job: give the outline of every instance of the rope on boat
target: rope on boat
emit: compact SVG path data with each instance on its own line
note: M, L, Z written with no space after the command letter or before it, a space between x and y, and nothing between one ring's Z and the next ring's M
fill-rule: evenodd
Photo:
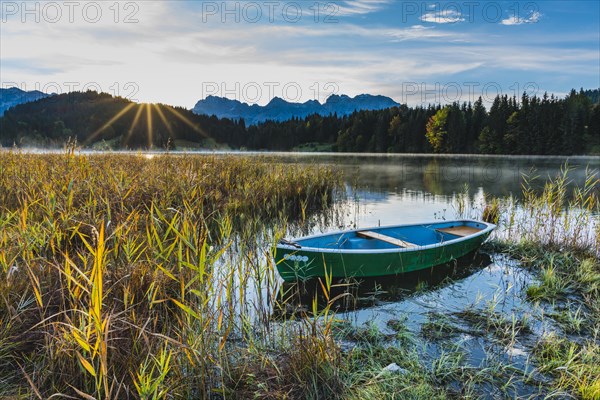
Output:
M282 238L279 241L280 244L292 246L298 249L300 249L302 246L299 244L295 242L287 240Z

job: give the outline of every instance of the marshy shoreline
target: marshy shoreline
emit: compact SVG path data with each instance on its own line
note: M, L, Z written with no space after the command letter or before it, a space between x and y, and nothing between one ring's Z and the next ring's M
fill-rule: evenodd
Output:
M318 282L317 299L274 318L274 308L290 306L303 288L281 289L271 254L278 239L295 229L300 233L317 223L331 224L329 211L334 209L344 177L332 167L297 165L276 158L220 154L204 155L80 154L69 149L61 154L0 153L0 397L15 398L290 398L332 399L505 397L536 398L551 396L591 399L600 398L600 212L598 171L590 171L583 187L570 188L566 174L546 183L542 191L525 186L521 200L486 198L487 211L496 216L502 231L481 250L492 259L482 267L469 266L475 275L498 264L506 268L497 276L528 274L523 286L499 288L498 297L473 298L452 311L432 310L420 324L413 323L409 314L396 313L382 325L353 321L340 303L351 304L353 283ZM437 286L420 282L402 298L419 299L434 295ZM467 204L458 211L480 219L483 211ZM501 306L508 295L515 297L523 312ZM477 342L483 350L478 356L468 344ZM442 283L463 278L449 273Z

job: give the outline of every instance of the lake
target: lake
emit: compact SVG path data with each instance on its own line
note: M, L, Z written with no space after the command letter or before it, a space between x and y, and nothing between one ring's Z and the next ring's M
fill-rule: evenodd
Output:
M476 156L470 155L460 156L446 155L442 156L416 155L346 154L276 153L289 162L335 166L343 171L347 192L348 210L358 227L388 225L455 218L458 205L457 200L461 195L468 193L470 200L479 203L486 196L498 197L513 196L520 199L524 174L537 178L532 186L541 188L547 180L561 173L561 169L566 165L573 169L568 173L573 185L583 186L586 178L586 168L600 170L600 157L570 157Z
M385 335L395 335L391 326L401 320L413 335L422 339L440 320L454 327L440 340L425 339L420 358L434 360L458 348L466 355L466 363L473 368L488 368L491 364L509 366L524 376L534 370L529 361L533 343L545 333L562 330L551 318L544 318L546 310L543 305L528 302L525 294L528 287L537 281L536 276L509 257L485 246L482 250L449 265L410 275L359 280L351 285L333 289L331 296L345 294L334 306L341 320L355 327L370 329L374 327ZM345 191L338 201L334 218L319 219L301 232L305 234L331 231L343 228L356 228L458 218L462 206L467 205L461 214L474 217L481 215L485 197L512 197L519 201L522 196L523 174L536 178L530 186L541 189L548 180L560 174L566 164L571 187L585 185L586 169L599 171L600 157L506 157L333 154L322 155L302 154L281 154L287 162L307 164L332 165L343 170ZM482 315L493 315L511 321L528 321L531 334L519 336L508 345L498 343L492 336L482 335L465 316L471 310ZM310 283L291 290L297 290L296 305L300 310L310 310L312 299L318 297L323 308L327 302L319 285ZM540 394L539 387L517 378L507 393L516 396ZM481 390L491 397L507 395L491 385ZM290 229L289 236L297 235L299 230Z

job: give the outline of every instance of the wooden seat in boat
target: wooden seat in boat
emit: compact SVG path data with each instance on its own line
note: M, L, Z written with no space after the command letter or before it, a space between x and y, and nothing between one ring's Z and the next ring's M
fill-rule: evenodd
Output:
M395 238L389 236L374 232L370 231L359 231L355 233L360 237L380 240L400 247L407 248L418 247L418 245Z
M435 230L439 232L451 234L457 236L463 237L471 235L481 231L482 229L467 226L461 225L463 226L459 226L447 228L440 228Z

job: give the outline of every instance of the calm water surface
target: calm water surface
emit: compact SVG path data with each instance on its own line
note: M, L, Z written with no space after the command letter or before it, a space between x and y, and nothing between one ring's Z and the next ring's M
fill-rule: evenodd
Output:
M338 219L328 219L326 223L315 224L303 233L319 233L354 227L361 228L458 218L460 205L466 201L472 205L471 213L473 217L480 215L485 196L521 198L522 188L527 175L535 188L541 189L548 180L560 175L567 165L571 187L584 185L588 171L600 171L600 157L531 157L384 155L282 153L280 154L287 162L336 166L343 171L345 192L338 204ZM472 282L455 283L455 285L468 285L484 292L495 293L500 281L504 282L514 271L506 271L507 262L505 258L492 254L478 260L477 273L469 278ZM406 283L406 279L386 279L386 292L397 292L394 288ZM429 279L432 283L445 278L432 275ZM367 290L379 282L367 282ZM473 263L468 260L462 260L462 264L468 266ZM361 319L369 319L369 313L361 314ZM487 274L489 278L483 279L478 274ZM458 297L452 296L451 304ZM405 294L407 288L398 291ZM446 302L443 295L440 304ZM514 279L523 280L521 275ZM416 279L415 284L424 279ZM474 296L466 296L470 301Z
M357 227L398 224L456 218L457 200L463 193L468 193L469 199L476 204L481 202L485 196L500 197L510 196L520 198L525 175L534 177L532 186L540 188L550 178L556 177L566 165L571 169L568 175L573 185L583 186L586 178L586 169L600 170L600 157L504 157L482 156L360 155L345 155L335 154L321 155L298 154L284 156L287 161L311 164L334 165L343 170L349 207L346 211L353 217Z
M530 351L535 342L544 332L553 331L561 332L561 328L545 315L545 306L528 302L524 292L537 278L510 258L485 248L455 263L410 275L363 280L350 289L344 288L336 291L350 293L337 307L339 317L358 327L376 325L382 332L392 334L387 322L400 320L405 322L411 332L422 337L425 323L441 315L448 318L463 332L473 331L473 326L458 316L464 310L492 311L509 319L527 319L533 333L519 336L509 346L499 344L491 336L463 333L457 336L448 335L449 341L427 341L422 356L432 360L457 345L467 354L468 364L478 369L496 363L509 364L524 372L531 370ZM556 177L567 164L571 169L568 173L571 187L585 185L586 169L599 171L600 157L464 157L332 155L285 155L286 161L310 164L334 165L344 171L345 197L338 205L340 218L324 224L314 224L307 233L319 233L353 227L360 228L457 218L460 201L473 204L472 215L480 215L485 196L520 198L525 174L536 178L531 186L540 189L551 178ZM296 306L310 309L312 299L318 291L309 286L300 290ZM536 393L538 389L523 382L516 382L511 395L518 396ZM503 396L492 388L484 397Z

